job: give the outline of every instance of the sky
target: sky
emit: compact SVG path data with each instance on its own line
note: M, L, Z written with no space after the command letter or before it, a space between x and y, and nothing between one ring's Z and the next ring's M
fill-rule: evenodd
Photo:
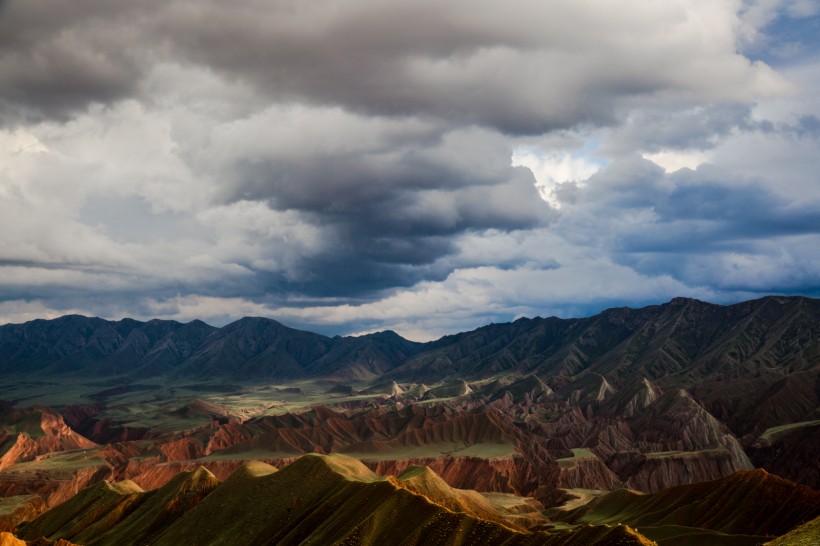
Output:
M0 0L0 324L78 313L109 318L200 320L219 326L245 316L267 316L291 326L333 335L354 335L391 328L409 339L426 340L524 316L585 317L609 307L658 304L680 296L727 304L768 294L820 294L820 0L510 0L503 2L476 0L248 0L240 3L210 0Z

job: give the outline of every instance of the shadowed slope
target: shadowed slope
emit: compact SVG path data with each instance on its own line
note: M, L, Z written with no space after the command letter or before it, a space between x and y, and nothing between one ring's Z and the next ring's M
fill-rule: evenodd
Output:
M356 337L334 338L334 344L329 352L310 364L306 371L309 375L339 378L350 380L373 380L406 361L410 357L416 355L424 348L424 344L408 341L390 330Z
M41 537L66 538L79 534L99 522L110 521L112 525L141 502L144 491L132 482L128 481L113 484L103 480L81 491L72 498L37 518L23 527L19 535L32 541Z
M109 544L146 543L186 512L194 507L219 485L219 481L207 470L201 467L194 471L182 473L160 489L146 494L144 500L139 507L106 533L100 533L98 529L90 529L73 539L84 544Z
M808 488L771 475L762 470L742 471L718 480L674 487L658 493L641 494L626 490L614 491L595 499L585 506L567 513L565 520L572 522L607 523L620 522L631 525L664 543L652 529L659 529L661 535L679 535L691 533L693 528L737 535L778 536L799 524L820 514L820 492ZM678 528L675 532L669 532L669 528Z
M82 544L140 544L150 541L152 537L198 503L219 485L218 480L203 467L195 471L181 473L162 488L151 492L144 492L132 482L122 482L112 485L105 481L85 490L72 499L36 519L21 530L20 536L29 540L45 537L53 540L63 538Z
M542 318L520 319L510 324L494 324L425 344L411 342L390 331L356 337L329 337L290 328L267 318L244 318L217 330L197 321L185 325L171 321L108 321L74 315L52 320L0 326L0 371L8 372L44 370L84 374L140 372L141 376L172 371L176 375L190 376L213 375L240 377L340 377L370 379L388 372L393 378L420 379L427 383L450 379L477 379L508 371L571 378L590 371L603 376L616 388L636 377L645 377L662 388L672 386L689 388L706 379L704 394L711 402L726 398L711 390L714 375L724 381L757 380L760 392L792 373L816 371L820 347L814 334L820 326L820 299L772 296L727 307L679 297L665 304L636 309L626 308L609 309L592 317L577 319ZM777 404L787 420L801 420L807 406L785 398ZM729 406L744 407L744 399L729 400ZM804 393L808 404L817 396ZM764 427L778 425L767 421Z
M79 376L114 375L124 374L142 378L152 375L172 374L176 376L200 377L204 374L237 377L279 377L330 376L357 379L371 379L397 366L419 352L426 345L406 340L393 332L383 332L357 337L328 337L287 327L271 319L246 317L219 329L198 321L183 324L173 321L154 320L142 322L131 319L112 321L69 314L54 320L36 320L21 324L0 325L0 371L7 373L67 373Z
M747 448L750 458L755 465L764 468L768 471L795 482L815 488L820 490L820 424L820 420L795 423L767 430Z
M797 527L785 535L765 544L765 546L815 546L820 543L820 517L818 517Z
M626 308L609 309L593 317L578 319L539 318L518 320L509 324L492 324L473 331L444 337L391 373L393 377L433 381L449 377L480 378L511 370L566 377L592 372L602 375L615 386L638 377L644 377L664 388L668 386L687 387L718 375L724 381L770 377L756 386L763 388L793 372L816 369L820 350L816 337L810 334L820 326L820 300L797 297L767 297L730 306L722 306L685 298L676 298L665 304L636 309ZM720 399L719 393L712 391L710 395Z

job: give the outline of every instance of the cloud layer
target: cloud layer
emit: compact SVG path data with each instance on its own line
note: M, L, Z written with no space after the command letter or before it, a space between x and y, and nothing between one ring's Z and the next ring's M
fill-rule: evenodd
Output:
M655 5L635 0L611 2L401 2L256 0L238 5L207 0L138 0L122 6L96 0L79 0L63 7L46 0L0 3L0 286L0 320L14 322L73 311L106 316L201 318L220 324L246 314L265 315L329 333L354 333L388 328L423 339L525 314L585 315L610 305L651 303L682 295L727 302L769 291L820 295L820 263L815 256L820 240L820 160L816 152L820 135L820 50L813 34L801 31L819 20L812 4L800 1L678 0Z

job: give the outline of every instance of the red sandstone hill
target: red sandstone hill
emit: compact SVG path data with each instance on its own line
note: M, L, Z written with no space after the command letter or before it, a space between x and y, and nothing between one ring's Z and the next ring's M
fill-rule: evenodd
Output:
M20 462L29 461L42 454L77 449L84 449L96 447L94 443L73 431L65 422L60 414L48 408L40 406L31 409L12 411L0 415L0 454L0 471Z

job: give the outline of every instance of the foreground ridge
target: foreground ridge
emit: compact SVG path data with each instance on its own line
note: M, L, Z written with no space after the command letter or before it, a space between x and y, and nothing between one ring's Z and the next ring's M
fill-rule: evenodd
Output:
M488 503L465 493L458 497L427 469L412 470L400 478L380 477L352 457L313 454L303 456L278 471L263 463L249 462L220 484L205 468L183 473L159 490L144 492L132 484L97 484L21 528L18 535L27 541L64 539L80 545L168 545L191 544L233 545L270 544L406 544L559 546L573 544L600 546L655 544L624 525L584 525L560 531L527 532L502 523L502 515ZM481 513L494 518L494 522L474 516ZM465 510L448 510L446 503Z

